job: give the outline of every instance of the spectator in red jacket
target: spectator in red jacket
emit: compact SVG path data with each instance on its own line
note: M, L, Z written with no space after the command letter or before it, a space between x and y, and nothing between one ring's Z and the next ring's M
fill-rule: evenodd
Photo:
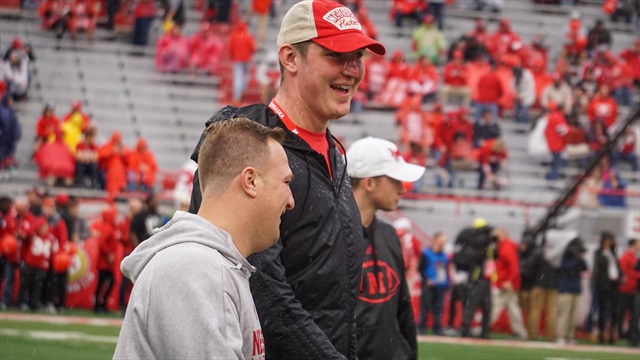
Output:
M507 52L511 44L517 41L520 41L520 37L516 33L512 31L511 24L509 20L504 18L499 21L499 26L496 32L491 36L488 49L493 57L498 57Z
M168 32L158 39L157 43L155 64L157 70L163 72L176 73L184 69L187 64L188 50L189 52L187 39L182 34L182 30L178 24L172 26Z
M409 77L409 66L405 59L402 50L396 50L393 54L389 63L389 68L387 74L386 83L384 84L384 88L375 99L375 101L391 107L398 107L405 99L407 92L407 84Z
M45 0L40 2L38 9L38 14L42 21L42 25L43 29L55 29L57 33L57 37L61 38L66 29L69 18L68 14L65 9L67 5L65 0Z
M396 28L400 29L402 27L404 18L412 18L418 26L427 8L427 2L424 0L393 0L391 12L392 16L395 20L395 24Z
M511 330L521 339L526 339L528 334L523 321L522 312L518 302L518 293L521 283L519 261L519 253L518 246L514 241L510 239L506 230L500 228L493 231L497 239L497 253L496 264L497 280L494 285L496 289L492 293L492 301L491 324L495 322L503 310L506 308L509 316Z
M621 51L620 56L626 63L628 67L632 70L632 77L636 86L640 86L640 38L634 42L633 47L630 47Z
M125 156L127 168L127 187L129 191L141 191L148 192L152 190L158 168L154 155L150 150L145 139L140 138L135 149L127 152Z
M45 217L39 217L33 221L34 232L29 237L25 239L22 245L25 250L21 272L20 282L19 301L20 310L24 312L31 310L39 310L42 306L41 300L44 292L44 284L50 264L51 249L55 241L53 236L49 230L49 226Z
M425 103L434 99L439 87L439 76L437 68L433 64L428 56L420 56L414 65L414 66L409 69L408 82L408 89L409 93L416 94L422 96L422 101Z
M630 239L628 242L628 249L620 258L619 263L622 274L621 278L622 280L618 288L619 293L620 293L618 309L620 322L619 321L618 327L620 338L625 338L629 335L623 332L623 327L627 312L632 315L634 303L634 298L638 281L640 281L640 271L633 269L638 261L638 254L640 251L640 242L636 239Z
M118 213L114 205L107 205L102 209L101 219L94 223L94 228L98 230L98 243L99 247L97 267L99 272L95 295L94 312L102 312L107 313L107 301L112 289L114 279L114 275L113 271L115 259L115 249L117 245L117 227L116 220Z
M505 181L506 179L497 175L501 170L505 168L508 157L507 149L503 141L499 138L494 138L484 142L480 149L479 158L479 166L478 170L479 174L478 187L479 191L484 188L485 179L489 180L494 189L498 189L505 185Z
M56 136L60 129L60 120L56 116L54 112L54 105L51 103L47 103L44 107L42 115L38 121L36 125L36 137L33 150L34 154L37 152L44 143L49 143L54 141Z
M374 98L383 91L389 75L391 68L390 62L386 59L384 55L380 55L373 52L365 52L366 59L364 60L365 72L365 76L359 88L363 88L366 93L367 99L370 100Z
M34 162L38 165L40 178L43 179L48 186L54 186L57 182L62 181L65 186L72 186L74 180L76 169L75 164L75 160L69 149L64 142L63 138L63 134L60 130L54 142L45 144L34 154Z
M559 179L559 171L563 163L562 152L564 150L565 144L564 136L568 133L569 129L564 115L552 101L547 105L550 111L547 115L547 124L544 132L548 147L552 155L552 159L550 171L546 176L546 179L551 180L555 180Z
M236 103L240 102L248 84L250 75L250 69L252 57L256 50L256 45L254 39L245 22L240 21L235 26L232 31L229 42L229 50L233 68L233 81L232 100Z
M468 74L467 67L463 60L464 55L461 50L455 50L453 53L453 59L444 68L444 84L440 94L440 102L446 105L452 96L460 98L460 105L467 108L469 107L471 98L471 90L467 83L467 78Z
M206 73L212 74L218 71L220 61L225 45L221 37L215 32L214 27L210 24L205 22L201 23L199 31L193 35L188 39L189 55L189 66L192 73L197 69Z
M72 0L69 5L69 20L68 27L72 39L76 39L78 30L85 31L88 40L92 42L94 30L96 26L100 4L93 0Z
M105 188L108 192L108 196L112 199L127 185L126 176L126 162L125 155L126 151L122 142L122 138L119 132L114 132L109 141L101 146L98 152L98 163L101 170L105 175Z
M498 104L505 91L502 87L502 83L496 72L495 66L491 64L491 70L485 74L479 79L477 87L478 93L476 101L476 111L475 122L479 122L479 121L485 109L491 111L492 118L496 119L498 116Z
M598 121L604 123L606 130L617 121L618 109L616 102L610 95L609 85L602 84L597 90L588 106L587 113L591 123Z
M612 95L616 102L620 106L626 106L628 107L632 105L632 98L634 85L633 80L633 71L626 62L617 60L611 52L609 58L610 65L608 71L607 76Z
M411 97L408 97L396 113L396 123L400 138L400 143L404 151L408 151L413 146L418 149L418 153L426 153L426 150L430 148L433 143L434 135L428 120L427 112L422 107L421 97L418 94Z
M469 121L468 110L464 108L462 108L455 112L450 113L447 119L440 124L440 128L437 133L440 135L445 146L449 147L453 142L453 138L457 133L461 133L466 141L472 144L473 142L473 135L474 129L473 124Z
M580 63L586 56L586 50L587 40L586 31L583 27L579 12L575 11L571 15L569 22L565 31L564 50L572 63L576 65Z
M95 142L96 133L97 131L95 127L91 127L85 132L83 140L76 148L75 161L76 166L75 185L81 188L85 187L98 189L101 188L100 173L98 162L98 155L99 149ZM88 186L86 183L86 177L89 177L90 182Z

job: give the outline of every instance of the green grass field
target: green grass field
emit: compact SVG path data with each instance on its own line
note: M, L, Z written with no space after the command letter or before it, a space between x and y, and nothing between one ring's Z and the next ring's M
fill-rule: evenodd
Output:
M119 331L119 327L111 326L73 325L4 320L0 322L0 359L93 359L111 359ZM640 354L622 354L546 349L534 349L499 346L452 344L419 343L419 359L440 360L456 359L499 360L555 360L566 359L583 360L587 359L596 360L640 360Z

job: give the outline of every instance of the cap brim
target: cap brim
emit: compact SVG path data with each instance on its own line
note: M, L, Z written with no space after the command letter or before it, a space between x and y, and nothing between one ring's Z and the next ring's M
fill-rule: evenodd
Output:
M334 36L311 39L316 43L326 48L336 52L343 53L349 52L365 48L367 48L377 54L382 55L386 54L386 49L382 44L363 34L358 32L341 33Z
M420 179L424 175L425 171L424 167L408 163L404 163L392 172L385 175L393 179L404 182L414 182Z

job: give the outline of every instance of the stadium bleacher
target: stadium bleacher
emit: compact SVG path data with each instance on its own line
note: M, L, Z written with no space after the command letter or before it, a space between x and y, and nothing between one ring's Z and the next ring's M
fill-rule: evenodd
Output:
M158 73L154 66L154 44L160 32L160 19L154 23L149 47L139 48L112 36L104 30L98 29L93 42L88 42L82 37L74 42L67 37L57 41L54 33L43 30L35 11L0 8L0 48L5 49L15 35L33 47L38 59L32 63L33 78L28 99L15 105L23 128L23 137L18 146L19 169L11 182L1 183L2 193L23 194L26 189L38 183L37 169L30 159L35 125L45 102L54 102L58 116L64 115L74 100L81 99L85 110L100 129L99 141L108 138L112 131L121 131L126 146L133 146L138 137L146 138L162 172L175 173L188 158L200 135L207 118L224 105L218 102L220 95L216 86L220 80L213 76ZM458 173L458 186L453 189L436 188L433 168L427 171L423 191L429 194L510 201L542 205L550 203L569 179L578 173L578 168L565 168L563 180L552 182L544 180L546 168L526 154L527 135L522 126L505 119L501 125L508 147L511 161L509 166L510 186L502 191L476 191L477 172ZM454 4L446 8L445 33L449 43L473 28L473 19L478 16L491 21L487 30L493 33L498 19L505 17L511 19L515 31L527 42L537 33L543 33L550 48L551 59L555 59L562 43L563 31L573 8L534 3L528 0L509 0L500 14L488 11L478 12ZM358 116L359 122L351 115L332 124L332 132L344 138L347 145L363 136L368 135L396 140L395 120L392 112L368 109ZM411 26L404 25L401 38L389 18L389 1L366 0L371 18L380 31L379 41L386 45L389 53L397 49L410 53ZM638 32L632 25L607 23L613 34L613 50L617 52L631 43ZM598 1L583 1L576 8L581 12L584 25L588 28L603 15ZM199 15L192 7L187 13L186 34L194 33L198 26ZM279 18L268 29L266 44L275 44ZM80 196L100 197L102 193L94 190L72 189ZM638 173L624 171L623 176L638 187ZM629 198L629 206L639 206L639 197ZM284 8L290 6L293 0L283 1ZM446 206L437 201L433 206ZM477 205L481 211L483 202Z

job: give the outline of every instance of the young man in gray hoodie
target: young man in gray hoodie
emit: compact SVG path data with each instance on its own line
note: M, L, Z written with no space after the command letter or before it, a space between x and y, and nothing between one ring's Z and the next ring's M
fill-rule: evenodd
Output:
M271 129L243 117L234 120L212 123L200 150L199 175L203 205L197 215L178 211L169 223L154 232L153 236L138 246L121 264L122 273L135 283L114 355L115 359L138 359L161 358L184 359L264 359L264 344L260 324L249 287L249 277L256 269L245 260L250 255L268 248L279 239L280 217L295 205L289 186L292 176L287 157L281 145L285 133L279 128Z

